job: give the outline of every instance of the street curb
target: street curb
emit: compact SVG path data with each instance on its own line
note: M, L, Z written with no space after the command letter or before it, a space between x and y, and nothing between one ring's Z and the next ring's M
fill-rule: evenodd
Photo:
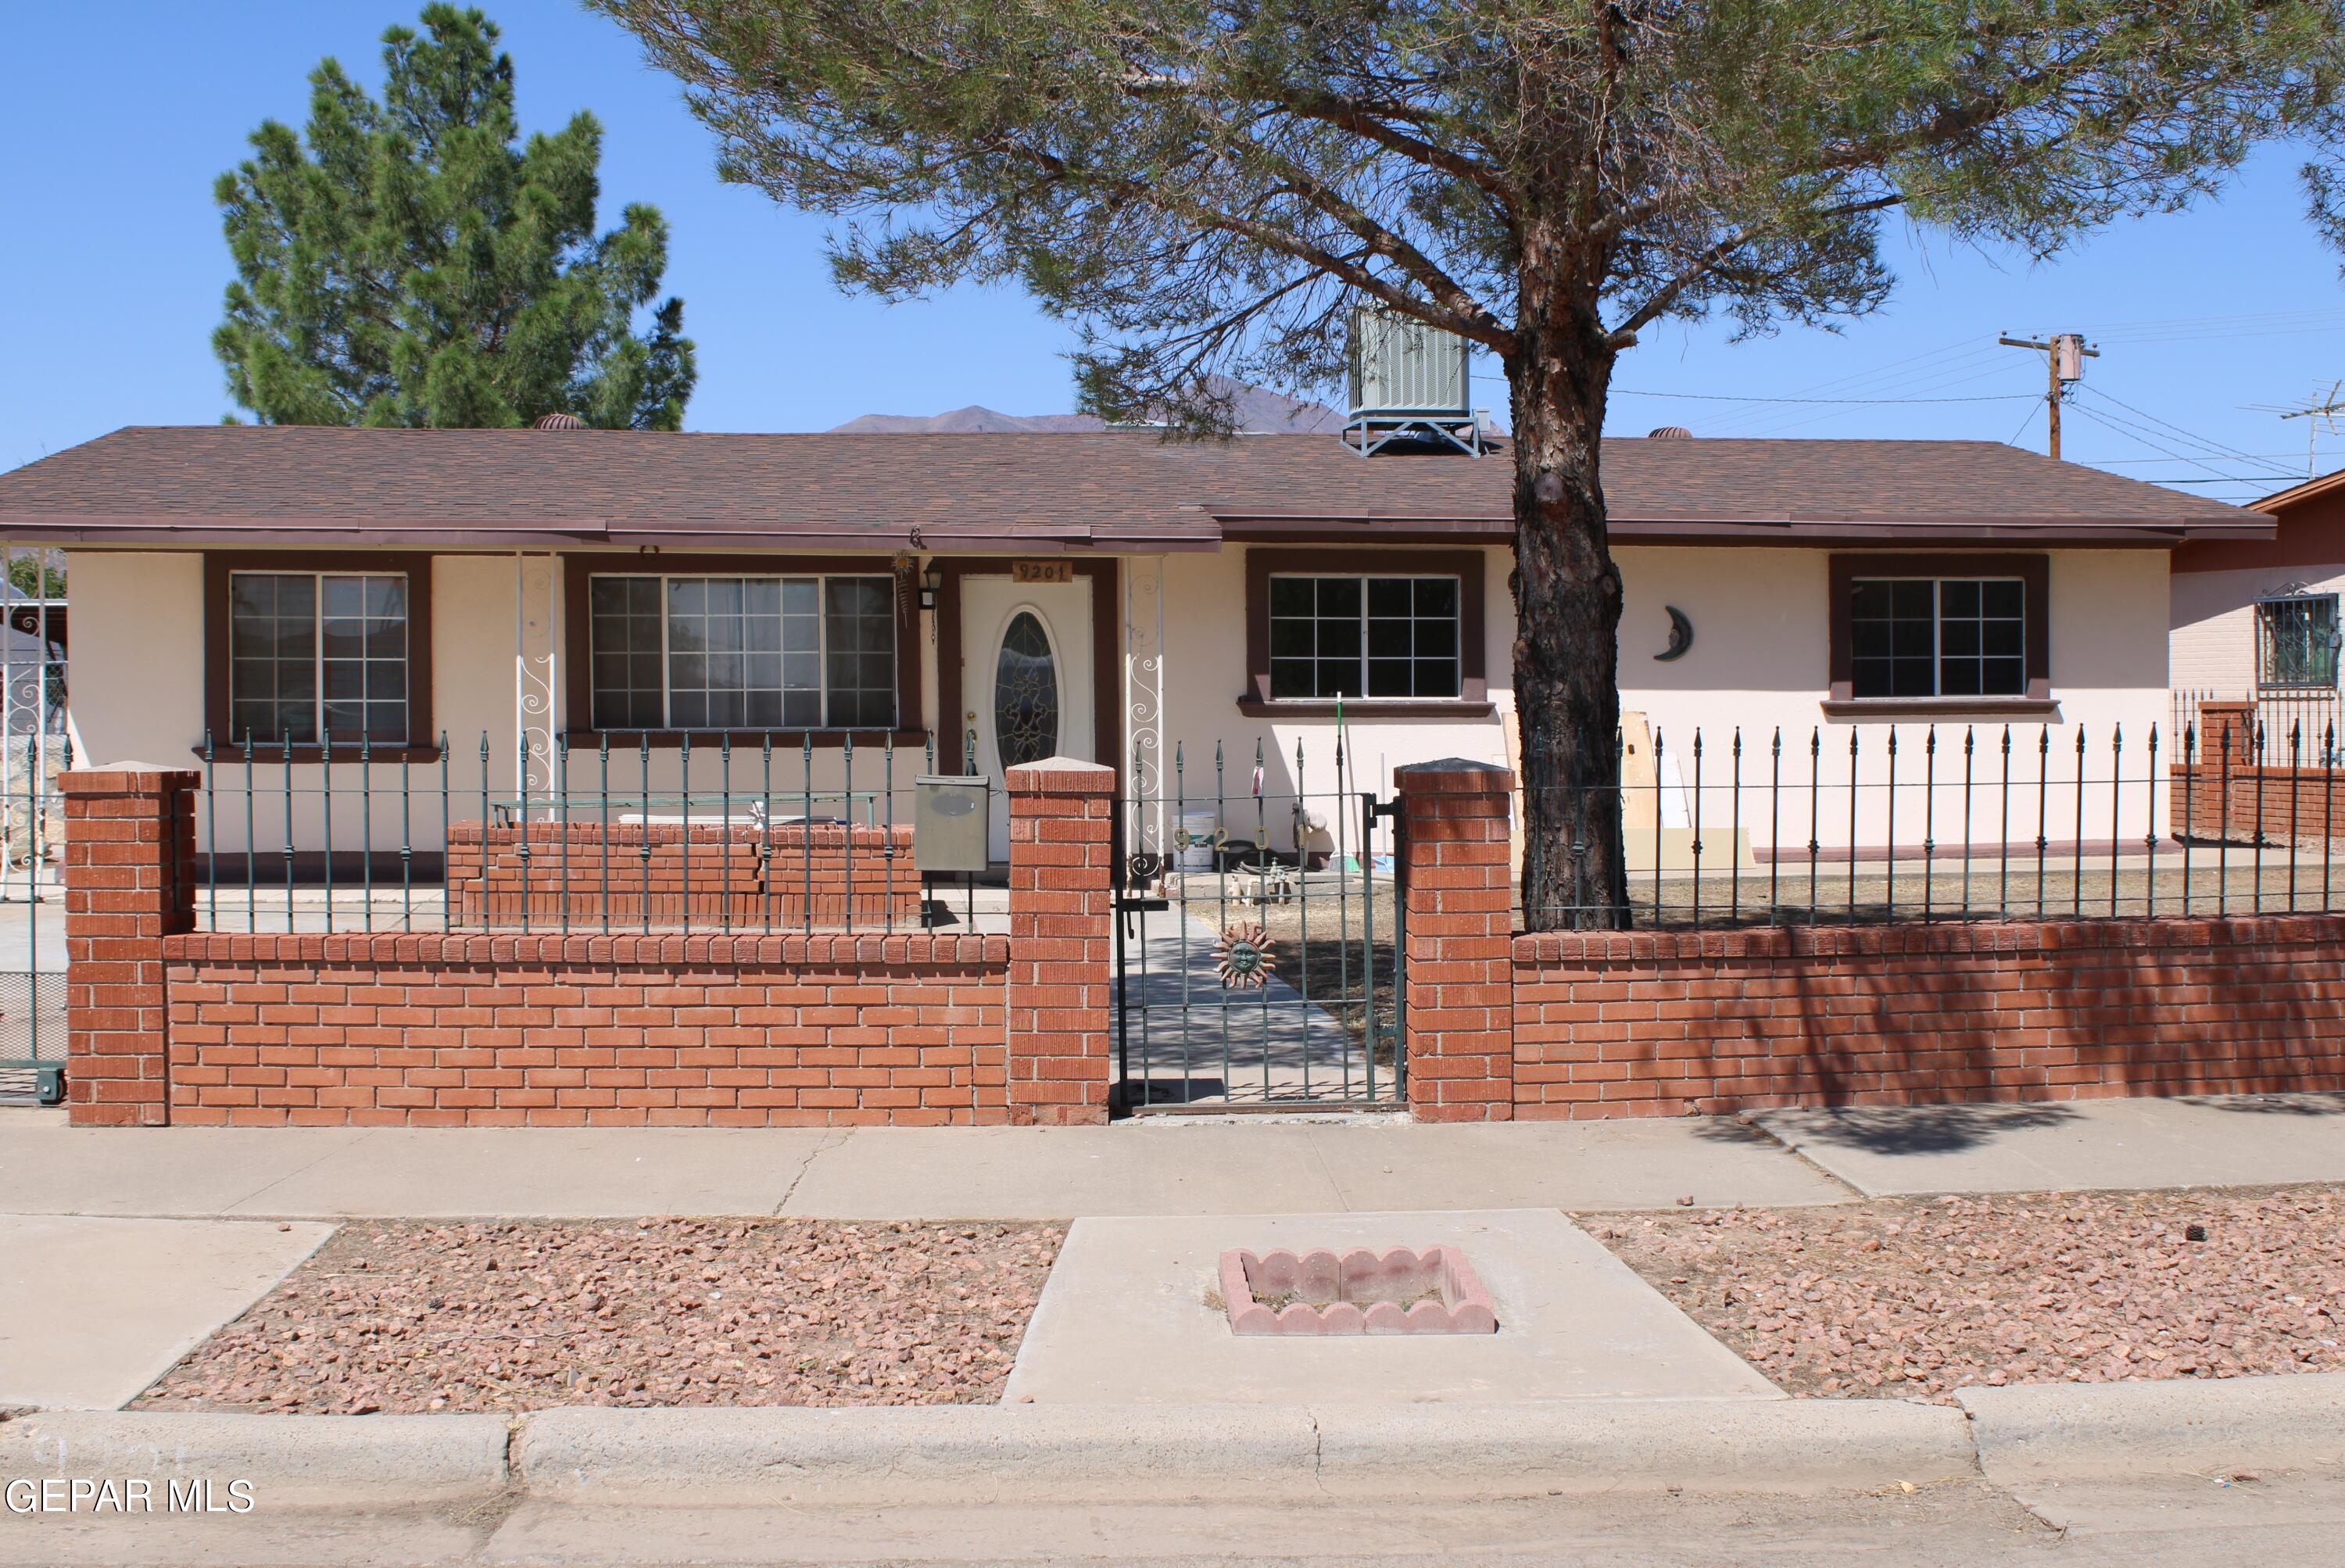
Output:
M603 1498L624 1493L689 1494L696 1500L961 1502L1031 1499L1169 1501L1307 1487L1314 1467L1315 1440L1307 1413L1284 1407L1028 1406L658 1410L565 1409L541 1412L525 1420L513 1455L520 1481L535 1496Z
M495 1415L313 1416L181 1412L38 1411L0 1424L0 1478L148 1478L160 1492L164 1481L210 1481L214 1497L224 1500L230 1481L249 1481L257 1497L269 1503L356 1500L422 1501L494 1492L507 1482L508 1420Z
M2254 1378L1971 1388L1956 1395L1969 1415L1982 1468L1992 1478L2139 1476L2146 1469L2211 1471L2233 1467L2300 1468L2345 1461L2345 1373L2299 1373Z
M1982 1474L1995 1481L2137 1475L2150 1469L2300 1468L2345 1462L2345 1374L2296 1374L2251 1379L1962 1390L1956 1407L1895 1400L1566 1400L1514 1403L1094 1405L636 1409L572 1407L520 1415L306 1416L157 1411L36 1413L0 1423L0 1478L210 1480L215 1495L242 1479L264 1504L443 1500L514 1491L551 1501L605 1501L629 1495L715 1503L938 1503L1416 1497L1492 1500L1593 1491L1819 1492Z
M1965 1420L1954 1408L1902 1400L1562 1400L1500 1406L1358 1404L1318 1408L1323 1478L1365 1495L1391 1495L1397 1487L1457 1496L1533 1496L1566 1492L1698 1486L1718 1491L1804 1492L1976 1475L1978 1466Z
M760 1502L988 1502L1019 1495L1078 1502L1386 1495L1522 1498L1563 1491L1701 1485L1735 1490L1801 1491L1977 1473L1964 1417L1955 1409L1899 1402L1585 1400L1499 1405L1160 1406L1038 1405L882 1410L553 1410L526 1419L515 1453L521 1481L533 1495L605 1498L630 1492Z

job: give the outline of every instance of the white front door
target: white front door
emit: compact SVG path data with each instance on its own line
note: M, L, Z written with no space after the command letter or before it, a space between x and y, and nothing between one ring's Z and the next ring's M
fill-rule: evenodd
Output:
M995 782L989 853L998 862L1008 859L1007 769L1054 756L1096 760L1091 581L1081 575L1069 584L1018 584L1007 576L969 575L961 578L963 744L973 748L978 768Z

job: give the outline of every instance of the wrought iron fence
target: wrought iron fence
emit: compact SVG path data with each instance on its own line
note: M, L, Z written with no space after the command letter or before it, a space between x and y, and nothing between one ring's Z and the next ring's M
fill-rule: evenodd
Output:
M2305 737L2308 749L2319 745L2319 737L2345 734L2345 708L2340 708L2340 693L2333 685L2297 687L2267 687L2243 693L2228 693L2211 687L2177 688L2169 693L2169 718L2165 728L2168 735L2178 736L2195 726L2202 736L2211 733L2208 710L2246 712L2240 726L2251 729L2259 726L2276 746L2293 731Z
M1390 1105L1405 1092L1405 1064L1397 1047L1403 933L1396 885L1397 818L1355 772L1341 738L1315 770L1300 743L1288 763L1257 741L1249 762L1216 744L1209 759L1176 744L1168 777L1129 780L1118 808L1114 1025L1122 1105L1137 1112L1196 1106Z
M562 735L535 746L492 741L410 748L326 735L316 746L205 739L196 816L198 924L218 931L895 932L940 918L912 860L912 780L937 767L933 737L915 751L885 736L818 748L802 732L738 732L666 744L647 734L601 734L584 747Z
M1555 789L1525 809L1546 816L1567 844L1562 895L1526 908L1540 925L1684 927L2337 911L2345 888L2345 768L2334 727L2275 733L2241 718L2205 730L2187 721L2177 741L2154 727L2136 738L2117 728L1928 725L1716 734L1655 730L1650 752L1611 783ZM1608 901L1597 860L1608 824L1617 822L1626 851L1626 900Z
M52 1105L63 1098L63 1070L67 1051L60 874L64 840L63 808L56 775L72 765L70 737L41 733L12 736L0 729L0 1102L31 1100Z

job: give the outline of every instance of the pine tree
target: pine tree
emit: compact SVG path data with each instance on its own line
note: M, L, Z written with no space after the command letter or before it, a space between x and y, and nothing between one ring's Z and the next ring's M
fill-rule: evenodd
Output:
M655 208L630 204L618 229L595 235L601 127L589 113L518 146L512 56L496 49L500 31L480 10L433 3L421 12L422 35L398 25L383 34L386 87L378 104L330 57L314 70L306 140L282 123L265 121L250 138L257 155L219 178L215 190L237 270L214 341L236 402L268 423L513 428L557 411L604 428L678 429L695 376L694 345L681 335L682 301L667 298L638 333L634 319L657 293L666 260L667 226Z
M1078 381L1090 412L1174 414L1197 431L1228 428L1215 373L1297 392L1340 383L1351 309L1367 302L1457 334L1488 352L1509 382L1515 494L1514 681L1525 791L1523 910L1533 929L1626 920L1626 861L1618 792L1619 575L1610 553L1598 442L1616 362L1651 328L1721 313L1748 332L1863 315L1890 293L1880 234L1891 214L1961 240L2005 241L2039 258L2119 216L2177 209L2214 190L2255 144L2330 124L2345 75L2340 0L592 0L637 36L719 137L722 175L838 219L832 265L843 284L893 299L967 282L1016 281L1079 330Z

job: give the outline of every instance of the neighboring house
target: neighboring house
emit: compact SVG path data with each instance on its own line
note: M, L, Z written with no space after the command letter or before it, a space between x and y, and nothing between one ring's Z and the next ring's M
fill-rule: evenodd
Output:
M2303 751L2310 756L2315 738L2337 725L2340 643L2345 643L2340 596L2345 594L2345 470L2305 482L2250 504L2250 510L2271 518L2276 527L2269 538L2202 539L2178 549L2173 557L2170 662L2174 687L2192 699L2252 703L2265 729L2267 748L2283 748L2291 728L2301 727Z
M1355 789L1384 789L1395 767L1437 758L1512 760L1511 461L1499 453L1361 456L1327 433L1174 444L1148 433L791 435L212 427L127 429L0 476L0 539L66 546L76 609L107 632L75 659L76 755L87 764L234 757L247 735L302 798L316 788L320 728L369 739L377 764L435 759L444 732L465 782L484 734L499 792L513 790L517 759L567 734L579 789L606 738L629 770L648 737L656 789L676 789L681 742L691 739L694 789L713 792L719 737L751 753L772 732L790 763L810 734L824 789L839 788L848 740L866 790L892 737L900 791L931 733L944 772L1064 753L1139 771L1149 791L1198 798L1213 794L1216 747L1230 795L1293 790L1298 748L1310 790L1332 789L1340 697ZM1855 728L2020 725L2141 736L2166 718L2168 552L2270 549L2266 517L1985 442L1650 439L1608 441L1604 480L1626 598L1619 676L1633 747L1660 727L1673 758L1699 728L1718 760L1739 726L1753 779L1777 730L1802 769L1813 738L1832 767ZM220 821L218 847L239 847L242 824Z

